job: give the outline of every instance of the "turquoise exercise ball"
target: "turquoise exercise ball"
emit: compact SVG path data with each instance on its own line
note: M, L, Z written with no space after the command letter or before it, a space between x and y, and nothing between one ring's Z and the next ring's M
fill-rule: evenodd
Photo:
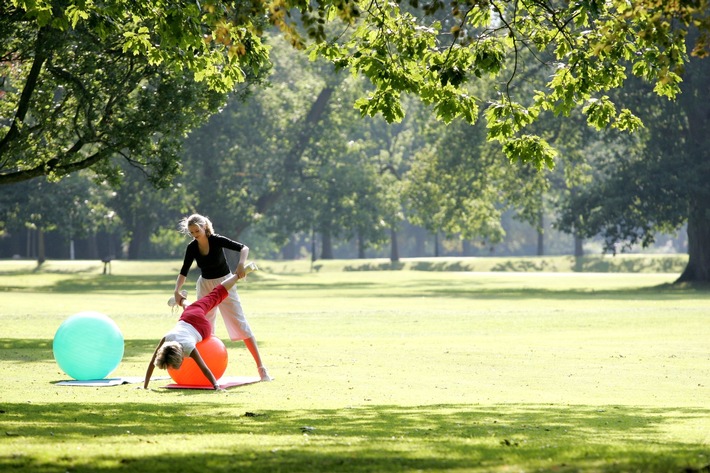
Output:
M122 359L124 351L124 338L117 324L110 318L102 313L89 311L75 314L66 319L56 331L53 342L53 351L54 357L60 368L69 376L76 380L90 380L103 379L116 369Z

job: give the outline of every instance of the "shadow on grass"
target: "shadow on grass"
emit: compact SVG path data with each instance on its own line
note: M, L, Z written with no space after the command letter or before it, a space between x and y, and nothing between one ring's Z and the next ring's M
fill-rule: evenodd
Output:
M4 362L33 362L50 360L54 359L52 349L53 340L41 339L26 339L0 338L0 359Z
M431 297L523 299L533 297L568 299L585 299L591 297L626 298L631 299L638 298L660 300L707 294L710 298L710 285L685 285L665 284L657 286L603 290L572 288L546 288L542 282L532 287L516 286L514 280L503 286L491 285L489 280L472 275L458 279L417 281L395 280L384 288L381 281L365 281L361 279L335 282L326 278L321 282L313 282L311 278L303 281L296 275L289 276L288 281L261 279L255 287L262 291L298 291L310 293L321 291L321 297L341 296L349 291L370 291L383 294L387 297ZM0 286L0 291L38 293L83 294L132 294L170 291L174 284L173 279L164 275L140 274L125 276L111 276L79 274L42 286ZM426 271L439 271L432 263L420 263L427 267ZM197 275L190 273L188 284L190 288ZM441 262L448 268L462 264ZM445 269L450 272L458 269Z
M48 270L44 264L36 264L33 268L24 267L20 267L12 269L4 269L0 272L0 276L12 275L17 276L28 274L36 274L40 273L55 274L97 274L100 269L99 265L86 262L86 265L81 266L77 265L69 267L56 267Z
M65 279L41 286L13 286L5 285L0 288L3 291L40 293L63 293L67 294L76 293L112 293L119 292L128 293L162 291L169 289L175 284L164 276L156 275L114 276L92 275L82 275Z
M42 271L48 274L61 274L67 276L59 280L43 285L26 285L18 286L4 285L0 286L0 291L44 293L63 293L67 294L76 293L113 293L117 292L128 293L162 291L171 290L174 286L174 275L154 274L110 275L99 274L89 271L84 268L71 268L73 269L62 270ZM186 287L192 288L199 275L199 271L194 269L189 272ZM0 275L27 275L29 271L5 271Z
M678 300L686 298L690 295L694 297L710 296L710 287L704 286L680 286L669 284L612 289L594 289L566 288L562 289L535 287L491 287L485 282L476 287L472 285L467 289L448 283L442 282L437 284L429 284L427 288L417 293L418 296L483 299L507 299L505 300L540 298L566 300L601 299L628 300L632 302L636 300Z
M342 297L352 291L368 291L388 298L431 297L486 299L504 299L553 298L563 300L572 300L596 298L659 300L681 299L690 295L695 297L706 295L710 298L710 285L681 285L665 284L654 286L601 290L597 289L528 287L517 287L511 284L505 287L492 286L486 281L476 281L475 277L458 281L447 281L432 280L414 283L402 283L383 288L381 282L366 282L362 281L344 282L325 281L321 283L291 281L287 282L270 281L264 280L254 287L261 291L289 291L302 292L314 295L319 292L318 297ZM158 276L132 276L130 277L112 277L110 281L86 279L82 280L76 279L62 281L42 288L30 287L0 287L0 291L42 293L81 294L135 294L160 292L164 293L173 287L164 279Z
M510 405L500 406L440 405L408 407L386 405L346 409L249 412L214 400L215 393L197 391L194 403L177 406L168 403L144 404L137 403L93 404L80 403L6 404L0 408L0 420L9 436L20 438L13 454L0 457L1 471L65 472L172 471L326 472L477 471L648 472L679 472L701 471L709 463L707 445L679 441L660 441L657 435L670 422L708 417L710 409L679 409L670 417L667 410L612 406L561 406ZM56 455L24 453L24 447L31 444L38 451L57 443L66 445ZM126 445L131 453L117 454L102 445ZM96 454L79 452L75 445L99 446ZM186 450L172 447L177 442L191 447Z
M682 285L664 284L653 286L627 287L618 289L572 288L554 288L515 286L512 282L506 286L491 286L488 280L479 281L474 277L458 280L429 280L425 282L401 283L389 286L383 290L382 282L366 282L362 281L333 283L334 282L312 283L265 281L259 283L259 290L274 291L282 290L308 292L323 291L320 297L338 297L348 295L348 291L369 291L382 297L393 298L427 297L436 298L505 299L509 300L518 299L541 298L565 300L574 300L596 298L639 300L667 300L682 299L689 296L698 297L705 295L710 299L710 285Z

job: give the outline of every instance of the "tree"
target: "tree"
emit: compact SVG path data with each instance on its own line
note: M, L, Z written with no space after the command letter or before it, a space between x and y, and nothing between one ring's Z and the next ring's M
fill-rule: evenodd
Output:
M571 218L578 223L571 225L560 225L558 215L567 211L570 202L601 178L600 163L615 153L624 153L633 140L623 140L630 137L617 132L600 131L586 126L582 113L574 112L566 119L557 121L548 128L549 140L559 152L556 169L548 175L550 183L546 197L555 214L552 220L552 227L562 228L574 238L574 256L578 258L584 257L583 232L579 230L586 214L576 214Z
M301 185L304 152L317 137L317 126L327 112L330 98L339 79L332 74L332 66L328 64L309 65L306 57L293 51L279 37L267 39L274 50L269 80L260 91L242 100L233 97L220 113L213 115L208 122L191 133L185 143L183 158L185 174L179 179L192 199L189 208L210 216L223 233L236 237L271 214L279 199L290 194Z
M177 222L191 200L186 196L183 186L173 185L160 189L154 189L140 170L124 163L123 172L126 178L115 187L115 191L108 203L122 222L122 242L127 251L125 256L129 259L138 259L152 256L149 247L151 237L161 228L169 228L177 233Z
M3 98L0 107L0 185L46 175L55 180L75 171L90 167L101 177L115 183L121 180L121 160L143 169L154 185L165 185L179 170L178 151L184 134L219 108L237 83L255 81L266 62L266 50L255 35L232 24L216 25L223 15L201 9L197 2L124 2L119 0L102 2L44 1L13 0L0 5L0 76Z
M183 185L193 197L192 207L210 216L231 234L237 235L249 228L268 233L272 240L282 243L295 234L314 230L320 233L323 243L324 257L332 257L332 247L328 244L334 237L357 238L363 252L366 245L377 246L385 241L383 209L385 205L383 175L387 166L382 155L394 150L381 151L384 139L389 138L383 129L394 128L380 119L361 119L352 106L353 96L361 90L363 80L334 74L332 65L323 62L309 63L306 57L291 49L279 38L269 38L268 44L273 45L272 68L268 86L243 102L232 100L220 114L215 115L203 126L191 133L185 145Z
M300 80L287 86L301 91L292 97L282 81L280 85L274 84L275 95L259 94L260 108L274 110L304 110L303 97L315 97L306 114L289 123L276 113L245 114L240 122L233 124L235 131L243 126L247 128L254 126L261 132L278 136L272 155L280 156L277 163L265 156L258 161L261 173L270 176L271 181L268 187L257 185L263 180L255 176L244 178L245 186L262 188L262 194L256 193L255 211L265 220L265 227L278 239L282 241L293 234L318 232L322 242L321 257L325 259L334 258L333 240L337 238L358 238L362 252L365 244L378 245L384 241L382 210L384 203L382 179L377 159L373 159L372 153L380 153L371 134L374 121L386 126L381 120L362 120L351 106L352 95L358 90L362 81L356 78L345 79L333 74L330 66L320 67L315 75L307 69L294 69L296 64L279 51L275 69L288 77L297 76ZM234 140L234 148L244 148L251 141L245 133L237 132L241 140ZM252 144L255 154L261 155L259 149L265 147L261 139ZM242 155L241 161L251 161L253 157ZM286 63L291 66L286 72L281 69ZM266 169L263 161L271 163Z
M542 197L548 187L547 172L535 169L529 162L515 165L504 159L496 148L486 141L484 124L471 125L460 121L446 126L432 124L429 130L430 138L417 156L407 177L406 192L407 206L410 211L410 220L435 234L439 232L449 237L458 236L464 240L479 239L488 244L500 243L506 235L501 222L504 212L511 209L516 212L517 218L532 225L537 225L542 207Z
M685 36L689 25L698 25L703 32L692 51L697 55L705 55L707 50L708 9L705 1L691 3L650 0L630 3L624 0L567 2L541 1L432 2L423 6L423 15L417 8L419 1L413 0L414 13L405 12L398 3L370 2L364 5L363 19L344 41L323 41L317 50L324 56L367 77L377 87L375 92L356 102L363 114L382 113L390 122L401 118L400 96L402 92L412 93L433 106L436 115L446 123L459 116L472 123L477 120L479 106L488 103L485 113L489 140L498 140L509 159L538 166L553 165L554 150L537 134L529 132L530 128L545 112L566 115L576 108L582 109L591 124L627 130L637 129L640 123L627 108L618 108L608 95L608 90L620 88L629 74L637 75L655 84L657 93L672 97L676 95L686 59ZM548 69L551 79L533 95L515 93L515 85L524 80L530 63L522 61L523 53L535 58L534 67L541 65ZM496 77L500 85L485 96L472 96L469 84L483 76ZM433 14L450 14L445 21L432 21Z
M109 158L122 155L154 170L154 180L169 179L176 171L173 137L187 130L201 113L211 111L224 93L260 70L268 55L260 40L264 32L263 18L276 27L297 49L312 46L311 53L367 78L376 89L355 103L364 115L380 114L390 123L403 118L402 94L413 94L432 107L436 116L447 123L458 117L474 123L485 104L489 140L498 140L509 159L541 166L552 164L553 150L528 128L545 112L564 114L580 107L593 125L635 130L640 123L627 108L617 108L607 91L620 88L631 73L655 84L656 93L674 97L687 59L684 39L691 24L701 30L691 52L699 57L707 53L709 24L707 0L688 2L589 0L574 2L505 0L418 3L337 1L255 0L240 2L214 0L141 2L65 0L13 0L0 8L4 87L9 100L2 116L14 117L4 124L0 144L0 184L44 174L59 176L84 166L96 166L101 173L110 174ZM532 96L516 96L514 85L525 77L521 53L525 51L550 70L551 79ZM468 86L482 76L494 76L500 83L491 96L472 96ZM51 138L53 153L42 152L36 143ZM154 90L163 98L160 104L153 102Z
M710 254L707 249L707 243L710 239L710 216L707 211L710 205L708 154L710 143L706 130L710 127L710 108L704 98L710 96L710 62L696 59L689 64L682 85L682 93L676 102L661 101L640 83L627 91L627 96L638 101L638 107L648 129L628 139L625 147L615 149L607 146L607 156L599 165L601 177L571 198L562 216L561 223L565 229L575 225L587 236L602 234L607 250L613 252L637 244L650 245L658 232L674 232L687 222L689 263L677 282L710 282Z
M67 244L66 251L62 251L66 258L74 259L74 239L92 237L102 230L111 230L108 217L112 212L108 205L110 194L108 187L95 181L95 176L89 171L79 171L59 182L52 182L45 178L21 182L3 187L3 191L0 195L0 224L11 233L17 233L22 229L32 229L36 234L35 248L27 256L35 255L40 264L46 260L44 235L49 232L56 231L55 235L60 236Z

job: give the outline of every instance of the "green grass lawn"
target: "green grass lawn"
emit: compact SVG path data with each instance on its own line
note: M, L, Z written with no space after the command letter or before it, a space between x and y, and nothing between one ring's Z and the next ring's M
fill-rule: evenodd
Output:
M65 472L179 471L320 472L680 472L710 471L710 291L669 286L679 274L662 270L683 265L675 260L647 256L604 265L590 260L585 267L609 272L573 272L569 259L411 260L394 267L383 260L319 262L312 272L309 262L260 262L261 269L238 287L242 301L274 381L234 388L225 392L164 390L170 380L154 380L149 391L136 384L99 388L56 386L56 382L67 378L53 359L51 339L64 318L86 309L102 312L117 322L125 338L124 359L112 376L141 377L157 342L176 320L167 305L180 262L112 262L112 275L102 275L102 264L89 261L49 261L38 269L32 262L0 260L0 471ZM229 348L228 375L257 375L254 364L242 343L229 342L220 318L216 332Z

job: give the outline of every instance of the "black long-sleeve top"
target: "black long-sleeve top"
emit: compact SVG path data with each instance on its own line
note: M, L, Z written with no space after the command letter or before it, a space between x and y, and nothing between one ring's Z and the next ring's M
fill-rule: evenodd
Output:
M209 246L209 252L206 256L200 253L197 240L194 240L187 245L184 258L183 265L180 271L180 275L187 276L193 262L196 261L201 271L202 277L206 279L215 279L230 274L230 270L224 252L224 248L240 252L246 245L217 234L208 236Z

